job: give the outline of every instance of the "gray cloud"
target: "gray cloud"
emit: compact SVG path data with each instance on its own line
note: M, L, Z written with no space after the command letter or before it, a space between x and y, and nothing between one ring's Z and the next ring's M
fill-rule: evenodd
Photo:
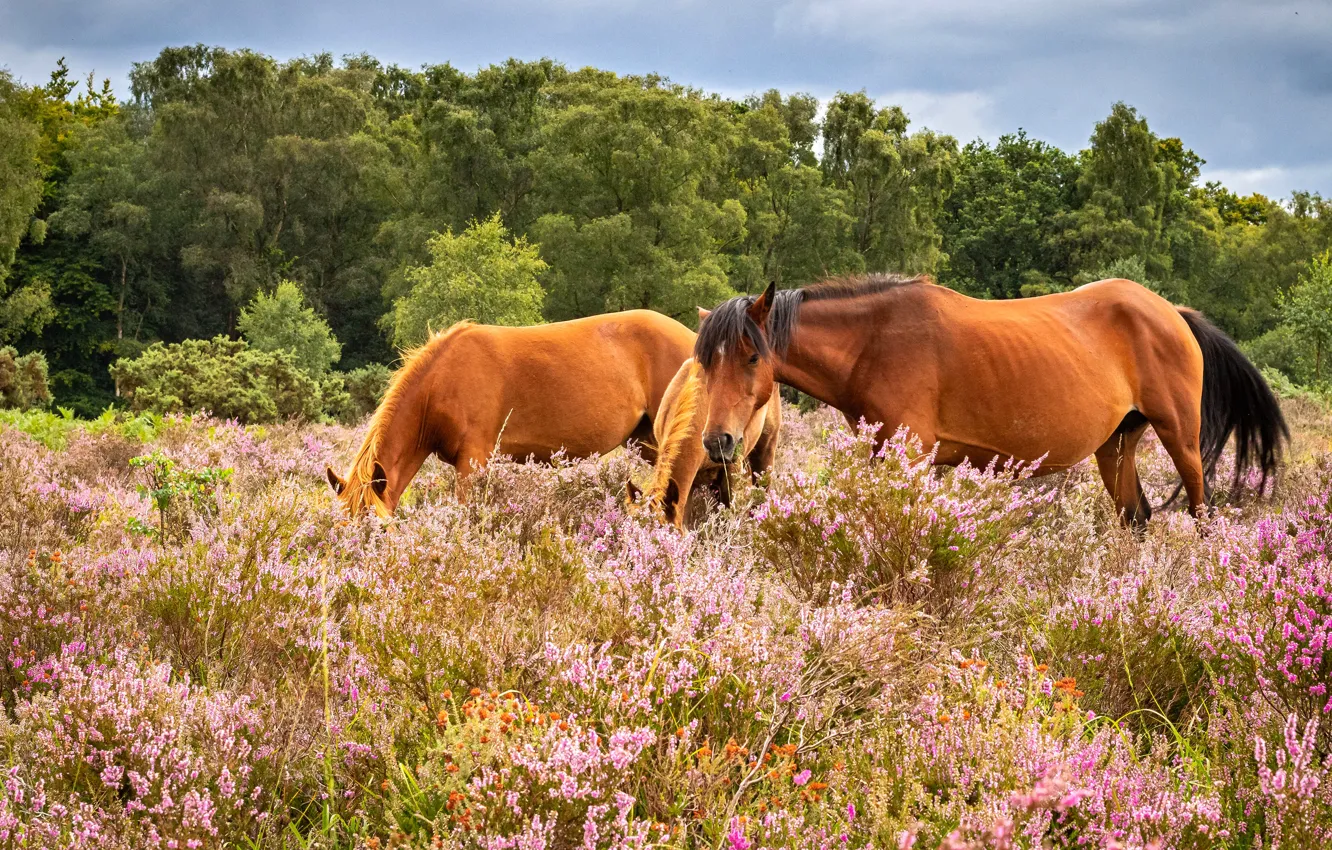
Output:
M552 57L572 66L590 64L625 72L660 72L678 81L736 96L774 86L826 97L841 88L904 104L916 122L963 138L992 137L1020 126L1067 149L1079 149L1116 99L1137 106L1159 134L1178 135L1209 162L1205 172L1240 190L1283 196L1296 188L1332 192L1332 9L1324 0L1185 0L1168 4L1139 0L1070 3L1065 0L787 0L783 2L695 0L493 0L483 4L420 0L235 0L226 4L180 0L0 0L0 62L31 82L41 80L62 54L77 74L95 68L125 93L129 63L149 59L164 45L200 42L252 48L283 58L327 50L339 55L364 51L403 65L448 61L467 69L509 57Z

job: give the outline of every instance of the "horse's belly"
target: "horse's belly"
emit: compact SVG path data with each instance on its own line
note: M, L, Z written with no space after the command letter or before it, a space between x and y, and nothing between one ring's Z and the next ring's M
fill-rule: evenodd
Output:
M534 457L544 461L559 451L572 458L579 458L608 452L620 445L635 429L644 418L641 406L630 404L608 404L604 402L598 405L562 404L554 403L543 406L513 407L500 434L500 452L518 458Z
M1031 408L1013 411L1003 417L981 415L968 421L940 422L935 436L939 444L939 462L954 465L966 457L975 465L983 466L996 457L1001 463L1009 459L1030 463L1040 460L1042 472L1053 472L1072 467L1094 453L1115 429L1128 409L1128 405L1100 404L1078 410L1063 410L1064 405L1051 405L1042 410Z

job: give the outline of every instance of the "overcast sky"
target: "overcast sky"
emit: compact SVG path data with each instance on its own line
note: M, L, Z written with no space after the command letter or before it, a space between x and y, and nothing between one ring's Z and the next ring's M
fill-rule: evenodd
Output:
M1332 194L1332 0L1182 0L1178 2L1046 0L623 0L236 0L0 0L0 63L28 83L42 82L61 55L76 74L108 75L123 98L130 63L153 58L163 46L196 43L251 48L281 58L328 51L336 55L364 52L405 67L447 61L466 71L502 59L551 57L571 67L591 65L624 73L659 72L678 82L737 97L772 87L827 97L839 90L865 90L882 103L902 103L915 123L967 139L991 139L1020 127L1069 151L1084 148L1093 125L1120 99L1138 108L1159 135L1176 135L1208 161L1203 173L1241 192L1260 191L1280 198L1299 188Z

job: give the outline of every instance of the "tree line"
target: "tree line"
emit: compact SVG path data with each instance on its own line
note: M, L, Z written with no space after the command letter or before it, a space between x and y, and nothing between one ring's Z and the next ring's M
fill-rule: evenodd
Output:
M793 286L867 269L933 273L941 283L979 297L1014 298L1056 291L1108 275L1130 277L1199 310L1297 382L1322 379L1326 340L1318 322L1332 228L1330 201L1303 191L1279 201L1199 181L1203 160L1178 138L1162 138L1131 106L1115 104L1081 151L1068 153L1017 130L989 145L912 127L902 108L843 91L823 106L810 95L772 90L736 101L663 79L513 60L468 74L444 63L411 71L361 54L337 62L327 54L281 62L255 52L199 46L169 48L130 70L130 98L119 102L107 84L76 84L63 60L43 85L28 86L0 73L0 346L45 354L56 402L93 414L116 400L117 381L152 372L141 358L176 356L159 343L211 340L209 351L233 351L219 335L265 353L280 385L291 368L308 377L327 410L407 346L458 317L517 323L643 307L692 323L693 308L768 285ZM282 342L285 324L300 328L301 344ZM334 386L329 374L361 376Z

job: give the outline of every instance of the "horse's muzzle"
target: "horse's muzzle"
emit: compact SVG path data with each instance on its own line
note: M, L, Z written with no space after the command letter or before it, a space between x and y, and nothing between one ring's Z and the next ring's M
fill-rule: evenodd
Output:
M736 439L728 433L712 434L702 440L710 460L714 463L720 464L732 461L734 457L736 446Z

